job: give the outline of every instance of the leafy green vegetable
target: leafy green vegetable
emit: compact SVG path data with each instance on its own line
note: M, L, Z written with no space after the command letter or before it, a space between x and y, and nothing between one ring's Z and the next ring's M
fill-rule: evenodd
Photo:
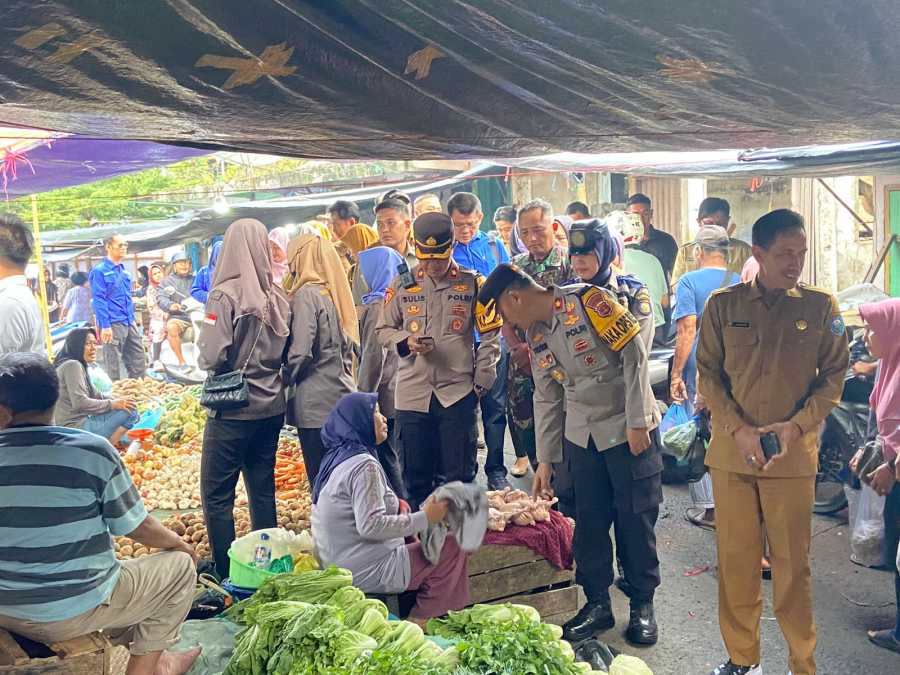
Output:
M372 608L367 608L358 623L352 627L356 630L375 639L380 642L388 636L391 630L391 625L383 614L376 609Z
M364 615L367 611L372 610L377 611L386 621L388 616L388 610L384 603L376 599L364 599L344 609L344 621L350 627L355 628L361 622Z
M325 603L341 609L345 609L357 603L365 600L365 594L359 589L353 586L346 586L335 591L331 597Z
M225 616L239 623L246 623L244 616L249 609L277 600L293 600L311 603L320 603L328 601L339 589L352 586L352 573L348 570L330 566L324 570L313 570L297 574L281 574L267 579L251 597L238 603L228 610Z

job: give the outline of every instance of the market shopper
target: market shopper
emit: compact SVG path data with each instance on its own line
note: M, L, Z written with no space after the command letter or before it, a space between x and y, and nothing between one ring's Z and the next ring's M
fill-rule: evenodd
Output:
M670 377L670 395L673 402L683 406L689 415L693 415L697 386L696 354L698 330L708 298L715 290L740 283L740 276L728 269L727 264L730 241L726 230L720 226L705 225L698 231L693 244L696 250L690 253L701 269L686 273L679 280L676 286L676 299L672 319L677 329L675 351ZM712 492L712 480L707 472L701 480L688 483L693 506L686 514L688 521L697 526L712 528L715 523L715 505Z
M485 278L501 263L510 261L502 241L490 237L479 229L484 218L480 199L472 193L462 192L453 194L447 204L447 210L453 224L454 231L453 260L463 269L473 270ZM507 378L509 363L509 353L501 339L501 351L493 386L479 398L487 454L484 469L489 489L501 490L508 486L503 456L506 432ZM479 335L475 331L476 354L480 344ZM477 472L477 466L472 468Z
M570 217L572 221L583 220L589 219L591 216L589 208L585 203L578 201L573 201L567 205L565 212L566 215Z
M314 483L324 452L321 435L321 429L328 415L342 396L356 390L352 369L353 354L359 345L359 324L348 281L339 257L330 243L315 235L300 235L290 242L288 252L289 270L283 284L291 300L292 317L291 332L285 366L285 384L289 389L287 422L297 427L309 484Z
M733 236L737 228L736 223L731 220L731 207L727 200L715 197L707 197L701 203L698 209L697 226L701 228L708 226L717 226L725 229L729 237L729 247L726 258L727 269L740 276L747 261L752 255L752 250L749 244ZM694 254L696 249L693 243L689 243L679 248L671 280L673 288L685 273L699 269L699 262Z
M288 272L288 248L291 237L287 227L276 227L268 233L273 282L277 286L282 286L284 279Z
M329 416L321 434L327 451L312 490L311 526L318 559L323 566L332 564L351 570L355 586L367 593L400 593L406 591L417 591L416 602L408 618L420 623L470 604L467 557L451 535L446 538L436 566L429 563L419 542L405 544L405 539L424 531L430 523L443 522L448 510L447 500L425 502L420 510L413 513L404 510L398 497L391 489L377 457L376 446L385 441L388 433L386 421L378 410L377 395L370 393L352 393L343 397Z
M386 197L375 206L376 227L381 245L390 247L397 251L405 260L410 269L414 268L418 263L413 246L411 242L412 224L410 213L409 198L402 194L393 194L397 191L389 191Z
M396 400L396 422L404 469L404 482L411 504L418 508L437 485L456 480L469 482L475 479L476 455L476 425L475 410L478 398L490 390L494 382L499 351L499 316L486 314L477 307L476 297L483 278L475 272L461 269L452 259L453 224L449 216L439 213L427 213L416 219L414 226L415 249L420 265L409 275L396 277L388 288L382 319L377 329L378 339L389 349L396 350L400 358ZM476 357L474 349L474 330L480 333L481 343Z
M655 256L660 262L666 274L667 281L671 284L671 279L678 250L678 246L674 238L669 234L653 226L653 211L651 199L642 193L637 193L629 197L626 203L626 211L640 216L644 229L644 234L640 245L641 249Z
M31 232L17 215L0 213L0 315L3 319L0 323L0 355L15 352L30 352L46 354L43 319L37 301L29 288L25 272L34 248L34 242Z
M59 398L56 405L55 421L58 426L83 429L107 439L113 446L118 446L124 434L138 422L139 416L136 411L136 402L126 398L106 398L98 393L91 382L88 368L96 362L98 344L92 328L76 328L69 333L62 348L54 360L59 380Z
M159 303L159 295L160 285L165 276L165 266L162 262L151 263L148 269L148 285L145 297L149 315L149 332L151 351L150 357L155 365L161 354L161 348L166 336L166 330L167 314L161 307Z
M129 675L186 674L201 651L197 648L180 654L164 651L178 642L180 628L192 604L196 582L195 551L148 513L118 453L105 440L85 431L52 425L60 384L55 370L42 355L17 353L0 356L0 470L5 478L0 500L4 534L0 549L0 627L48 646L100 630L115 644L127 646L131 654L127 669ZM135 560L117 561L112 536L125 536L159 552Z
M216 265L219 257L223 241L219 240L212 245L208 264L200 268L194 279L194 283L191 290L191 297L205 305L214 278Z
M60 308L60 300L56 286L53 282L49 268L44 268L43 274L44 278L45 290L47 303L48 317L51 324L55 323L59 320Z
M626 638L634 644L654 644L659 636L652 603L660 579L654 527L662 497L661 477L662 463L655 429L660 419L649 381L648 349L652 335L652 316L643 286L632 279L616 278L610 268L616 245L605 226L592 219L572 226L573 264L594 283L543 287L514 266L501 266L491 275L478 297L485 307L495 302L506 321L525 331L532 351L538 466L534 482L535 496L552 496L552 466L563 459L563 443L570 459L575 487L576 526L574 547L578 581L588 602L564 627L566 638L574 642L586 639L616 624L608 591L613 582L613 547L608 530L615 523L626 580L630 583L631 613Z
M351 227L339 243L346 247L350 255L351 263L355 263L356 259L360 252L369 248L379 243L378 233L370 226L363 224L358 224Z
M235 536L233 513L237 480L242 473L248 494L251 523L254 530L276 526L274 471L278 438L284 421L285 403L282 369L290 331L291 313L288 298L272 281L270 250L265 226L256 219L239 219L228 226L206 305L204 323L198 339L199 367L213 374L242 371L248 390L248 403L246 407L209 414L204 432L201 465L201 491L203 511L217 572L223 579L229 575L228 550Z
M399 357L396 350L387 348L377 339L376 330L381 318L388 288L396 273L396 267L404 261L395 250L382 246L377 246L360 252L358 264L369 290L362 298L362 304L357 307L360 327L360 357L357 378L358 391L378 394L379 409L386 418L388 426L388 439L378 446L378 457L384 469L390 486L396 494L405 499L406 494L402 476L402 469L395 432L395 406L397 373Z
M132 297L132 279L122 262L129 246L121 235L115 234L105 241L106 257L92 269L89 276L94 312L101 339L104 369L111 379L117 380L122 378L120 360L123 364L130 378L141 378L146 370L146 358L135 319L134 303Z
M513 255L512 246L512 236L516 223L517 212L515 206L502 206L496 209L493 218L495 229L510 255Z
M534 392L530 353L524 331L510 322L502 327L502 334L510 351L507 406L510 432L517 459L510 472L514 477L524 476L530 466L537 467L533 398ZM558 224L554 224L551 204L539 199L525 203L517 215L518 227L527 251L513 258L512 263L542 286L570 284L574 277L567 253L555 235ZM562 461L555 472L555 488L563 513L574 515L573 491L570 472Z
M183 368L186 364L182 348L183 342L193 340L193 326L184 303L191 297L191 292L194 282L194 278L190 259L182 252L178 252L171 258L171 271L160 284L157 290L157 304L167 315L166 334L169 345L178 362L178 366Z
M882 440L885 462L866 477L877 492L886 496L884 511L884 560L889 564L896 559L900 567L900 487L900 464L897 460L900 455L900 341L896 338L900 331L900 299L893 298L876 303L860 306L860 314L867 327L867 340L872 357L881 359L870 402L875 414L878 437ZM895 565L893 572L897 612L894 629L868 631L869 640L879 647L900 653L900 569Z
M328 207L327 213L329 217L332 236L334 241L342 240L352 227L360 222L360 213L359 208L355 202L347 200L337 200Z
M87 286L88 275L80 270L71 275L70 286L63 299L60 320L64 323L76 323L80 322L93 323L93 316L90 291Z
M72 287L73 283L70 278L70 269L68 263L60 263L57 267L55 271L53 282L57 292L57 297L62 304L68 292Z
M763 528L769 545L774 586L774 613L790 649L789 666L793 675L815 674L816 631L812 611L809 553L820 425L841 397L849 357L844 325L835 299L827 293L799 283L808 247L803 217L789 210L780 208L761 217L753 226L753 253L761 268L755 281L718 290L710 296L702 319L697 352L699 390L711 412L712 436L706 459L712 478L715 502L719 576L719 625L730 659L712 671L716 675L742 675L759 672L762 599L759 561L763 553ZM760 438L768 432L777 435L781 451L769 460L762 452Z
M625 272L636 277L646 285L650 295L654 319L654 345L665 345L668 341L668 325L666 321L666 311L670 308L669 288L662 265L656 257L640 249L643 236L643 226L639 218L632 214L626 214L620 223L620 234L623 247L622 266Z

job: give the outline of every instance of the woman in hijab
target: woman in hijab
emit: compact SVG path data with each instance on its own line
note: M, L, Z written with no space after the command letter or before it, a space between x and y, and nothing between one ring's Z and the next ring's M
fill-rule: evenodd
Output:
M352 393L343 397L328 417L321 434L326 451L319 473L313 485L311 527L321 565L335 565L352 571L355 586L367 593L398 593L410 590L419 591L409 619L418 623L466 606L470 603L467 558L451 535L446 538L437 566L428 563L418 542L407 544L405 539L425 530L429 524L443 521L447 513L447 501L427 500L420 511L411 514L390 487L377 457L376 446L387 438L387 423L378 409L377 395L372 393Z
M232 410L216 412L208 417L204 433L201 466L201 494L208 535L218 574L223 578L229 576L228 550L234 538L233 510L236 484L241 472L248 492L252 530L276 527L274 470L278 437L284 421L285 403L282 370L291 322L290 304L283 291L273 283L268 233L264 225L255 219L239 219L228 226L215 268L215 274L206 304L205 317L198 339L199 367L215 375L242 370L248 391L248 406Z
M396 274L396 268L405 261L394 249L382 245L359 252L358 266L369 290L362 297L362 304L358 308L360 329L361 353L357 379L359 391L378 393L379 408L388 421L389 439L378 446L378 455L392 488L396 493L405 498L405 491L402 479L402 470L396 448L392 445L395 408L396 375L400 357L396 350L384 347L374 334L382 313L387 288Z
M191 290L191 296L199 302L205 304L207 300L209 292L213 282L216 267L223 243L220 239L213 246L210 253L209 264L200 268L195 278Z
M157 361L160 357L162 343L166 338L167 313L159 306L159 286L165 275L165 267L163 263L157 262L150 265L148 273L148 284L146 296L146 300L150 318L149 325L151 344L151 354L153 362Z
M896 560L900 564L900 466L897 460L900 453L900 340L896 339L900 331L900 299L892 298L875 303L862 305L859 312L867 327L867 340L870 353L880 361L876 382L870 398L870 405L876 417L876 428L883 445L885 462L867 477L875 491L882 495L887 495L884 509L885 531L885 560L891 563ZM894 568L894 582L897 611L894 629L868 631L868 637L876 645L900 653L900 569Z
M270 248L270 256L272 261L273 281L277 286L281 286L288 270L287 259L287 255L290 238L286 227L277 227L270 231L268 236Z
M376 244L379 240L377 232L370 226L363 224L356 224L351 227L340 241L348 248L355 261L360 252L367 249Z
M118 446L124 433L136 424L139 418L134 401L122 398L105 398L97 392L91 382L88 367L97 360L97 341L93 330L89 328L77 328L70 332L54 361L59 379L59 397L55 411L56 425L83 429L107 439L112 445Z
M288 422L297 427L309 482L314 482L324 451L321 438L321 428L331 410L343 395L357 389L351 372L353 353L359 346L359 325L347 278L338 255L330 243L315 235L301 235L291 241L288 249L289 271L283 285L290 297L293 314L290 343L286 358L285 379L289 389Z

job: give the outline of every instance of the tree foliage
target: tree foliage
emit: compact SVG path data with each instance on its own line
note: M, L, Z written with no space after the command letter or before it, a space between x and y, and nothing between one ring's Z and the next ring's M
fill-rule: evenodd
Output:
M261 166L233 161L223 162L216 154L187 160L164 167L150 169L87 184L53 191L37 195L39 218L43 230L55 230L88 227L94 224L123 223L166 218L184 210L209 207L216 196L222 194L234 201L246 197L246 193L327 181L374 176L399 169L401 162L331 163L292 159L284 159ZM31 222L31 197L11 200L5 207Z

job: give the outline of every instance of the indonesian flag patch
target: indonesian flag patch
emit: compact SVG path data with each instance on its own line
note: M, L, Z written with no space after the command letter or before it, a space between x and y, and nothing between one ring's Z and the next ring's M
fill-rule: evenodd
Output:
M213 313L207 313L205 316L203 321L205 325L215 326L217 319L217 315Z

